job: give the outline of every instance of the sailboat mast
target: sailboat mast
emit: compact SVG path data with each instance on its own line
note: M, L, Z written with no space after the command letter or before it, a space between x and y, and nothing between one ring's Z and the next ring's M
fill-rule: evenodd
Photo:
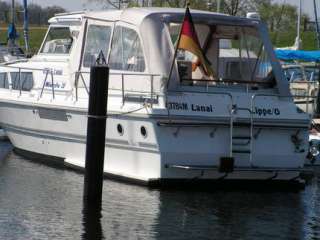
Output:
M11 13L11 22L14 26L15 22L15 2L16 1L12 0Z
M27 55L29 52L29 37L28 24L29 26L28 21L28 9L27 0L23 0L24 8L24 27L23 25L24 31L24 35L25 47L25 51Z
M320 35L319 24L318 19L317 8L316 1L315 0L313 1L314 3L314 7L315 21L317 36L317 46L319 50L320 47Z
M301 2L302 4L301 0L299 0L298 18L297 23L297 34L294 46L298 51L301 47L301 33L300 29L301 23L302 7Z
M16 1L12 0L11 11L11 22L10 33L8 33L8 46L10 47L14 47L15 45L15 37L16 37L14 33L12 32L15 31L15 2Z

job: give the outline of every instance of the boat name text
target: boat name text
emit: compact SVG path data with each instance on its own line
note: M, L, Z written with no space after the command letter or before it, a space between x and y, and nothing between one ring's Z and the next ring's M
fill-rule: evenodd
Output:
M189 105L188 103L172 102L168 102L167 104L167 108L170 110L181 110L186 111L190 110L196 112L213 112L213 106L211 105L207 105L191 104Z
M213 112L214 109L212 105L204 105L194 104L190 104L183 102L168 102L167 104L167 108L170 110L188 111L190 110L194 112ZM278 108L263 108L255 107L252 113L261 116L270 116L274 115L277 116L281 114L280 109Z
M277 108L268 109L266 108L261 108L255 107L255 110L254 108L253 114L256 114L260 116L269 116L276 115L276 116L280 115L280 110Z
M48 74L52 73L54 75L63 75L63 70L61 69L56 69L47 68L43 69L43 74Z
M66 85L66 83L59 83L57 82L52 85L52 83L50 82L46 82L45 85L45 87L52 88L52 87L56 89L56 88L59 89L57 88L64 89Z

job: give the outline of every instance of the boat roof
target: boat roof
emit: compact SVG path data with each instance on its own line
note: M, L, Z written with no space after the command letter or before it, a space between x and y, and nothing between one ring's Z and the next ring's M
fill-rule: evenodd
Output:
M122 21L139 26L145 18L150 17L154 17L158 19L160 16L163 20L167 20L173 22L180 22L185 13L185 8L148 8L130 8L119 10L90 11L88 12L75 12L71 13L59 14L49 20L49 23L56 23L70 21L80 21L85 18L95 19L105 21ZM198 10L190 9L193 19L198 22L202 20L209 23L212 17L218 18L222 20L227 20L233 22L237 25L245 24L248 25L259 22L259 20L250 18L238 17L228 15L224 14L204 11Z

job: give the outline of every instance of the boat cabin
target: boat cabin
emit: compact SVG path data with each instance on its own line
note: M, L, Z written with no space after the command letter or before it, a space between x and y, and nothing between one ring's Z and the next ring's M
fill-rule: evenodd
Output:
M233 17L220 14L192 10L191 13L202 50L215 75L208 77L197 63L197 57L188 51L179 49L172 73L170 71L182 21L185 13L183 9L159 9L155 8L139 9L129 9L98 12L59 14L49 20L50 26L38 53L29 62L17 64L16 66L37 69L41 67L51 72L40 70L40 81L36 80L38 73L34 73L32 78L34 82L32 86L38 89L42 87L43 79L52 74L54 79L52 84L45 84L44 89L51 88L53 84L58 91L69 91L77 87L77 94L81 96L81 89L87 89L90 67L95 64L100 53L110 68L110 87L117 89L123 88L124 83L127 90L146 92L154 91L159 93L166 89L210 92L222 88L273 93L279 93L283 95L289 95L287 82L282 79L281 69L274 55L265 25L256 19ZM13 86L13 78L8 75L9 86ZM66 78L72 79L66 83ZM0 74L0 79L5 77Z

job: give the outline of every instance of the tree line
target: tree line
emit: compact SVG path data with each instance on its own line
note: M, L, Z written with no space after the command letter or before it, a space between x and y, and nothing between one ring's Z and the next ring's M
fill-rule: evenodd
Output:
M268 27L271 32L282 31L290 32L291 31L295 31L297 18L297 7L287 4L283 4L275 3L271 0L220 0L220 12L236 16L245 16L247 12L258 12L261 18L268 26ZM190 8L211 11L218 11L217 0L86 0L90 2L97 2L100 4L110 8L127 7L132 7L136 6L141 7L151 6L158 7L185 7L187 1L190 3ZM35 25L46 25L49 18L53 16L57 13L65 12L65 9L59 6L42 7L36 4L31 3L28 7L29 15L29 23ZM9 3L0 0L0 22L7 24L11 22L11 6ZM17 3L16 5L15 18L18 23L23 23L23 9L22 5ZM310 20L307 15L302 15L302 30L309 30Z
M48 23L48 19L52 17L57 13L65 12L65 9L59 6L54 6L44 7L44 8L39 5L31 3L28 6L29 23L33 25L47 25ZM10 23L11 21L11 4L4 1L0 1L0 23L2 23L6 25ZM16 2L15 7L15 20L17 24L23 24L23 18L24 10L22 5Z
M221 13L223 13L235 16L246 16L246 13L251 12L258 12L261 18L267 25L271 32L282 31L288 32L296 30L297 16L298 14L297 7L286 3L276 3L272 0L220 0L220 4L219 9ZM149 6L158 7L176 7L181 8L185 7L187 2L190 4L190 8L209 11L218 11L218 0L86 0L90 2L98 2L105 5L107 7L112 7L116 8L123 7L145 7ZM310 26L310 17L304 14L302 17L302 30L309 30Z

